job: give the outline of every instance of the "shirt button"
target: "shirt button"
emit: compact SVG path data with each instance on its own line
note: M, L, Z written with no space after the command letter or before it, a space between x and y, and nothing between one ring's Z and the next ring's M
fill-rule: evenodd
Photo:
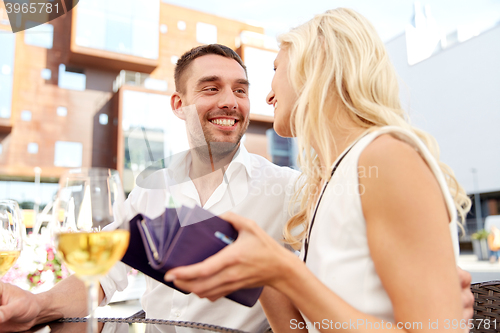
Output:
M180 313L178 312L176 312L175 315L175 317L180 317Z

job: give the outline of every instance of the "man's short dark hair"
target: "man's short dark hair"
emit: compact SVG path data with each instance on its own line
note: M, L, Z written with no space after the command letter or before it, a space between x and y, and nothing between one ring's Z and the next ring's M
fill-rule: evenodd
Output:
M184 74L188 68L192 61L201 56L213 54L222 56L227 58L234 59L244 70L246 76L247 74L246 67L237 53L230 48L226 46L219 44L210 44L196 47L188 51L181 56L178 60L176 64L174 75L176 90L181 93L185 93L185 83Z

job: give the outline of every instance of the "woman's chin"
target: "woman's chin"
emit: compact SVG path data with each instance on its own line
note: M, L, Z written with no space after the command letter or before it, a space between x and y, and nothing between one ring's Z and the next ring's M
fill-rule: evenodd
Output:
M276 122L276 120L274 121L273 127L276 133L281 137L289 138L293 137L289 126L284 126Z

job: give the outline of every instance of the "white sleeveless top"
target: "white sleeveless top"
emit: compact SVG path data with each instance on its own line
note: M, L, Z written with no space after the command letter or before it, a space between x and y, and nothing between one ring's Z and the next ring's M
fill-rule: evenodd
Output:
M430 167L438 181L444 196L451 220L449 225L454 247L455 256L457 260L459 251L458 245L457 216L455 205L446 183L444 176L435 160L427 148L416 135L402 128L391 126L387 126L374 131L361 138L352 148L342 161L335 172L326 189L316 214L314 225L311 231L306 265L321 281L339 296L352 306L362 312L373 315L387 321L395 321L391 302L375 270L375 266L371 257L367 241L366 222L363 215L358 185L358 161L361 153L374 139L383 134L389 133L408 143L418 151ZM360 170L368 177L370 170ZM308 332L319 332L313 328ZM301 257L305 253L303 245Z

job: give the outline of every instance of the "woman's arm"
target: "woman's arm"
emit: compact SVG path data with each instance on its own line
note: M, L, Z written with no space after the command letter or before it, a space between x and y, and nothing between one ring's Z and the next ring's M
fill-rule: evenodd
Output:
M280 292L268 286L265 286L259 300L262 306L274 333L286 333L284 332L294 333L307 332L304 321L300 313L290 300Z
M368 245L378 274L392 302L396 321L437 321L443 323L461 318L462 307L460 289L449 226L450 220L443 195L436 178L421 156L409 145L388 135L384 135L375 140L361 155L358 165L363 168L376 167L376 177L360 178L360 192L364 192L361 199L367 226Z

